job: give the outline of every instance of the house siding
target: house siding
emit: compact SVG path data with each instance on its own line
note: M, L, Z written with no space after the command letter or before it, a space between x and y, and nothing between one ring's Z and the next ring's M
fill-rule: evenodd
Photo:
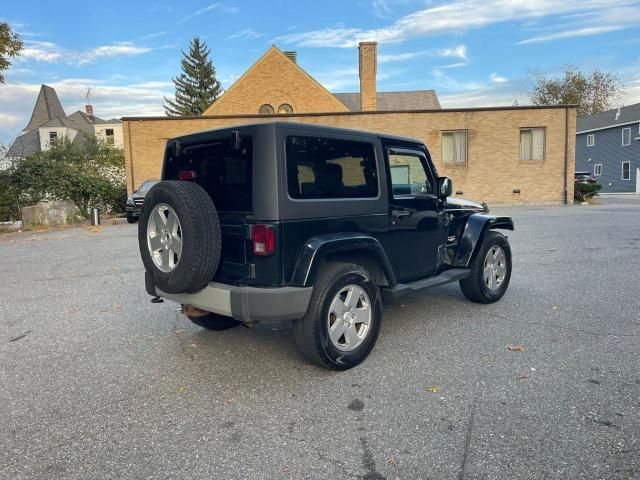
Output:
M597 177L598 181L602 186L601 193L635 193L637 169L640 168L640 142L636 139L640 137L640 122L629 125L619 126L578 134L576 140L576 171L589 171L592 175L596 164L602 164L602 175ZM631 128L631 143L627 146L622 146L622 132L623 128ZM630 180L622 180L622 162L630 162ZM590 133L595 136L595 143L592 147L587 146L587 137Z

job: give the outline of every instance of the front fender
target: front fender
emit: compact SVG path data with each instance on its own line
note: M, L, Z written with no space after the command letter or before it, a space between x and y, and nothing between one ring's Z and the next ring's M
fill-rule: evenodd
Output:
M291 280L290 285L304 287L311 285L317 272L318 265L330 254L338 252L366 252L370 254L376 259L383 270L390 286L396 285L397 281L390 262L380 242L372 236L355 232L351 233L330 234L317 236L308 239L304 244L298 255Z
M500 217L479 213L470 215L468 219L460 241L459 241L456 255L453 266L456 267L468 267L468 266L483 238L486 231L490 229L501 229L514 230L514 224L511 217Z

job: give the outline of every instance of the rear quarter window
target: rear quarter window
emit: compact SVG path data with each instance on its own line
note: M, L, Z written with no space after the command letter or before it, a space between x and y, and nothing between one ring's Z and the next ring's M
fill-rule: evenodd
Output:
M352 198L374 198L378 196L378 178L375 159L374 148L371 143L329 138L304 136L289 136L286 140L286 158L289 196L294 199L329 199Z

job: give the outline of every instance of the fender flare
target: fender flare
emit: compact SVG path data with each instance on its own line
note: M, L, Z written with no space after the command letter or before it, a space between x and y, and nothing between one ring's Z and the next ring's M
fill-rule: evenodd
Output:
M494 216L480 213L470 215L468 219L457 249L456 256L453 265L455 267L468 267L478 247L481 243L487 230L494 229L499 229L514 230L514 224L511 217Z
M304 287L311 286L317 273L318 266L328 255L338 252L365 252L371 254L378 262L385 275L390 286L394 286L398 283L390 261L380 242L374 237L365 234L353 233L330 234L311 237L303 245L297 257L290 285Z

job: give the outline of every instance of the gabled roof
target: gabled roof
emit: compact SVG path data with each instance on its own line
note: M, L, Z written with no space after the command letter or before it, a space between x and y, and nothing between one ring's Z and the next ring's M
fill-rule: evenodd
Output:
M414 91L382 92L377 92L377 111L383 111L422 110L437 110L441 109L440 103L434 90L418 90ZM335 93L334 96L348 107L352 111L361 111L360 98L360 93Z
M66 117L66 116L58 97L54 89L44 84L41 87L37 100L28 125L24 129L25 133L32 130L57 117Z
M598 130L631 123L640 122L640 103L631 105L620 108L620 114L616 120L618 109L614 109L584 117L578 117L576 127L577 133L594 130Z

